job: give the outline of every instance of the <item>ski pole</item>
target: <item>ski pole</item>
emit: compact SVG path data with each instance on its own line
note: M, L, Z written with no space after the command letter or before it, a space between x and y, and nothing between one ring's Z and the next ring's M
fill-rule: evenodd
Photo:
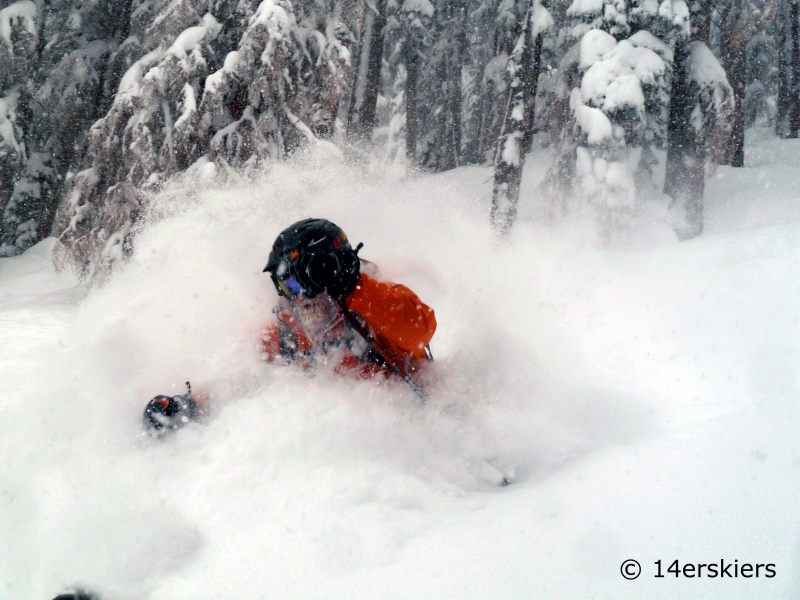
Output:
M376 363L383 367L400 376L411 388L425 405L427 396L425 392L411 377L408 373L403 371L400 367L392 362L378 347L375 339L356 317L354 313L341 303L343 314L345 318L351 326L367 343Z

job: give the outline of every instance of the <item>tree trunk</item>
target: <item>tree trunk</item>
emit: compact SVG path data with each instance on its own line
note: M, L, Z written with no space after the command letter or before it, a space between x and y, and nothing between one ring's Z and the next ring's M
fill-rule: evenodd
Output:
M406 156L408 164L412 166L417 166L417 156L416 152L417 140L417 87L419 63L419 54L416 48L407 51L406 68L407 72L406 87Z
M788 37L786 33L787 29L785 21L781 21L779 35L778 34L779 54L778 79L778 95L776 111L776 119L775 126L777 136L784 138L787 136L787 121L791 103L790 88L789 65L787 58L787 45Z
M492 205L490 217L493 228L502 235L507 235L515 222L522 174L526 156L532 146L534 114L541 60L541 53L544 34L540 31L533 40L533 11L531 7L528 12L523 33L525 37L524 44L518 63L519 84L515 87L509 86L509 98L503 126L498 141L496 154Z
M450 102L450 115L452 151L455 166L459 166L461 162L462 122L462 100L463 96L462 83L464 60L466 49L466 41L468 9L466 0L462 0L460 7L461 15L457 39L455 60L451 74L452 86Z
M485 51L481 53L476 66L475 72L477 76L475 84L477 89L476 94L478 100L475 108L472 112L471 119L467 125L470 129L471 136L465 145L464 152L462 158L462 163L467 164L479 164L483 162L483 156L481 155L482 145L481 141L484 134L485 115L488 103L487 82L484 75L489 55Z
M352 77L352 83L349 103L345 120L345 131L348 136L353 129L353 122L356 115L357 107L361 105L363 101L363 79L365 79L365 70L362 74L362 65L364 62L364 54L366 50L365 43L369 38L373 15L367 6L360 29L357 42L353 52Z
M455 168L460 165L461 140L462 85L463 57L466 44L466 3L462 0L451 0L444 17L446 25L440 35L447 36L446 46L440 69L443 92L443 106L439 121L441 144L438 161L436 167L439 172Z
M687 67L688 51L687 42L682 40L676 44L669 111L667 160L664 192L673 199L673 205L682 209L685 220L683 224L676 225L676 232L681 240L691 239L703 232L703 203L705 179L705 161L704 150L698 139L698 134L692 125L692 113L696 104L692 88L688 80Z
M533 42L532 55L532 60L530 60L529 73L526 82L528 89L526 92L527 101L525 105L524 116L523 120L524 126L521 148L522 153L521 158L524 163L524 158L531 150L533 142L535 109L536 98L538 93L538 82L541 70L541 56L544 38L544 33L540 32L535 38L530 40ZM531 30L533 27L533 21L531 17ZM520 177L522 170L520 167Z
M790 115L789 138L797 138L800 133L800 102L797 95L800 93L800 24L798 12L798 3L796 0L792 3L791 14L791 32L792 54L792 101Z
M724 154L725 160L719 164L728 164L734 167L744 167L745 117L745 94L747 75L746 44L740 45L736 44L732 46L725 47L724 54L725 61L724 65L728 79L733 91L735 105L733 111L733 124L731 136L729 142L730 146Z
M496 124L500 119L495 113L495 104L501 106L502 102L496 102L495 85L494 80L487 80L485 76L486 66L489 60L498 55L498 32L495 28L492 42L489 46L491 53L486 56L486 62L482 67L481 75L483 80L480 105L480 116L477 152L478 162L482 164L487 160L489 152L496 143L496 136L494 131Z
M385 36L387 0L379 0L376 6L378 13L372 15L369 33L365 42L369 46L363 50L368 60L364 82L359 81L363 73L360 69L356 75L355 90L363 83L363 95L360 99L356 96L350 108L349 126L347 133L349 138L364 143L370 143L374 129L378 94L380 85Z
M711 4L712 0L702 0L694 5L692 9L691 20L694 31L692 36L694 40L702 41L708 44L709 40L711 25L711 15L713 8Z

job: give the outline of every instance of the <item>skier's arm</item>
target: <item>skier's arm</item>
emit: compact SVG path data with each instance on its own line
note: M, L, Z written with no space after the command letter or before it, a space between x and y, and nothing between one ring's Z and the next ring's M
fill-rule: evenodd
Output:
M425 348L429 343L436 329L436 322L434 311L422 302L415 293L403 285L378 281L363 273L359 277L356 289L345 300L346 308L359 314L372 329L396 351L419 358L425 358Z
M268 363L272 363L281 353L280 340L280 328L277 322L275 322L262 330L261 335L261 344L262 356Z
M290 359L295 357L295 352L299 351L305 353L311 349L312 344L301 328L293 325L294 321L287 315L282 313L278 315L278 320L264 328L261 333L261 342L262 356L269 364L279 357Z

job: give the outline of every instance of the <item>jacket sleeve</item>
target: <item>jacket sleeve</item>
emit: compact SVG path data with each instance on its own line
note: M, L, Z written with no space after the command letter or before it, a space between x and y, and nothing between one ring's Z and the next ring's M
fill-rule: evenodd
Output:
M378 281L367 275L361 273L355 291L345 301L347 308L358 313L377 335L394 350L403 354L421 358L425 356L424 347L428 345L436 330L436 321L434 311L422 302L415 293L403 285Z
M290 318L283 318L279 315L278 322L271 324L263 329L261 333L261 344L262 356L268 363L272 363L280 356L290 359L295 357L296 352L305 353L311 350L312 345L309 339L299 326Z
M271 363L281 354L280 339L280 329L278 323L273 323L263 329L261 333L261 343L262 357L266 362Z

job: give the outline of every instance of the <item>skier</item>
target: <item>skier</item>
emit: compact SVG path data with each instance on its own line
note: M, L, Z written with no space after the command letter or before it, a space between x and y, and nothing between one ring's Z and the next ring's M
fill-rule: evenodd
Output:
M274 244L264 271L269 273L279 295L279 303L275 310L278 321L265 330L262 343L266 361L298 362L305 370L319 362L335 360L335 370L341 373L354 370L363 379L379 373L396 374L409 381L412 373L431 357L428 345L436 329L435 313L408 288L402 285L380 281L361 270L361 264L375 267L357 256L361 243L354 251L343 231L332 222L322 219L306 219L292 225L280 234Z
M339 374L350 373L365 379L377 376L402 378L424 400L425 394L412 376L425 362L432 359L429 343L436 329L435 312L422 302L415 293L403 285L381 281L364 271L375 268L373 264L357 257L362 244L353 249L341 228L324 219L305 219L292 225L279 234L274 243L264 272L268 272L279 295L278 306L273 310L278 320L263 331L261 345L267 363L297 364L306 371L327 363ZM149 402L144 415L144 426L159 435L178 428L201 414L187 381L188 394L172 397L158 396Z

